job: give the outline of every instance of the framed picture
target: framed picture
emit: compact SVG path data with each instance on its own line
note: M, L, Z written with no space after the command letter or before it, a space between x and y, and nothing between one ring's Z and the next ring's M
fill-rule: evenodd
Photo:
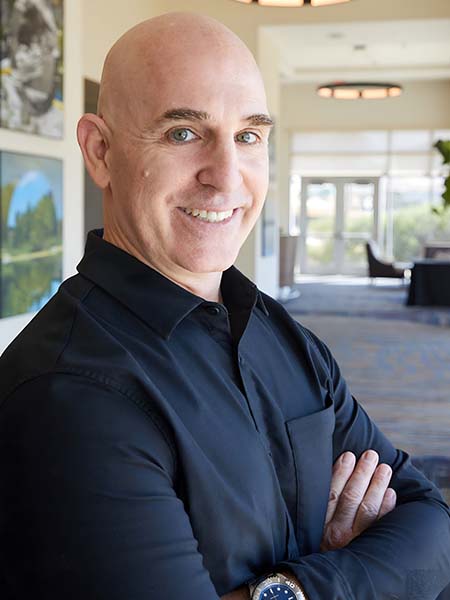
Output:
M60 160L6 152L0 152L0 290L0 318L8 317L38 310L47 302L56 291L62 280L62 224L63 212L62 179L62 164Z
M63 0L0 0L0 127L61 139L63 135Z

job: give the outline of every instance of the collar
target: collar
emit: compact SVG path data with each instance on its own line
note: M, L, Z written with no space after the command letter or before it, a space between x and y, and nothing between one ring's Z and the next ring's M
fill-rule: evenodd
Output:
M164 337L168 339L175 328L184 318L199 306L205 303L211 303L185 289L128 253L103 239L103 228L88 232L84 255L77 267L79 273L100 287L131 310L142 320ZM221 288L224 301L229 311L252 310L256 305L267 315L269 314L257 286L247 278L235 267L231 267L222 273Z

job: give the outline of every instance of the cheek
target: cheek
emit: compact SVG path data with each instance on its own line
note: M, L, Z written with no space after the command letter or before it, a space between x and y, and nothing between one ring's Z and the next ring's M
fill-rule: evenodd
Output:
M252 188L257 195L265 195L268 186L269 178L269 160L266 146L264 146L256 151L255 154L247 158L243 163L243 167L247 175L247 179Z
M266 163L261 164L261 163L254 165L254 168L249 170L248 175L247 184L252 194L254 201L254 206L256 210L260 210L264 202L268 190L269 180L268 167Z

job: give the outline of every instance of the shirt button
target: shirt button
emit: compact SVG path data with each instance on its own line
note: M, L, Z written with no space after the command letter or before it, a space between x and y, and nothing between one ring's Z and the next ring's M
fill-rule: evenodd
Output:
M216 316L220 314L220 308L216 306L207 306L206 309L209 314L213 316Z

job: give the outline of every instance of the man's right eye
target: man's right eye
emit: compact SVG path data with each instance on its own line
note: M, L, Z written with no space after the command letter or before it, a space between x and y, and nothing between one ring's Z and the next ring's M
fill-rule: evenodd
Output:
M183 142L189 142L193 140L197 137L190 129L186 128L179 128L173 130L169 132L168 136L170 140L178 143Z

